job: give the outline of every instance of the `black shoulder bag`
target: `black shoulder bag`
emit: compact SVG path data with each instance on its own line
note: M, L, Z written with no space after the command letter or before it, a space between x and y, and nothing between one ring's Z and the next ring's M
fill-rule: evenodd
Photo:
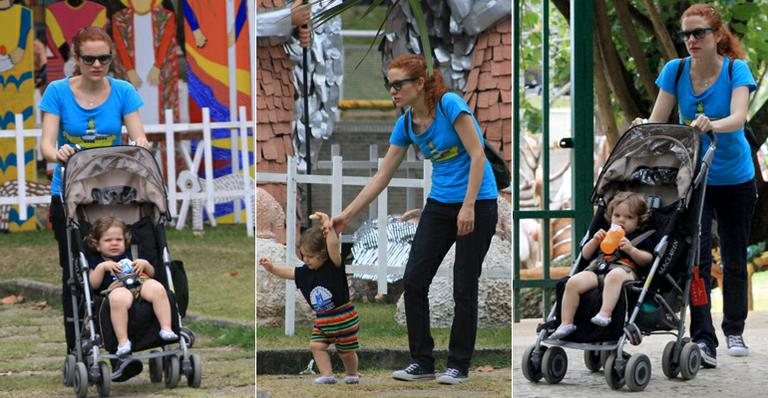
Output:
M501 154L484 138L484 152L486 157L491 165L498 191L505 189L511 185L511 173L508 165ZM411 110L409 109L406 113L405 120L406 128L410 135L411 117ZM438 110L444 115L446 115L443 109L442 100L442 96L438 103Z

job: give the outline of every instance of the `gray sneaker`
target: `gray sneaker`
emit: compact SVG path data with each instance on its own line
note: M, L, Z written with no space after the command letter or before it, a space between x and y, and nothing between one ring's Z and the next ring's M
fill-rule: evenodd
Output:
M458 384L464 382L468 380L468 375L461 372L457 369L453 368L447 368L444 374L439 377L437 381L441 384L449 384L453 385Z
M709 347L706 343L702 342L697 342L700 349L701 359L701 366L704 368L716 368L717 366L716 351Z
M404 369L393 372L392 376L394 379L406 381L425 380L434 380L435 378L434 371L427 370L419 364L414 362L405 368Z
M745 344L742 335L727 335L727 346L728 348L727 353L732 356L747 356L749 353L749 349Z

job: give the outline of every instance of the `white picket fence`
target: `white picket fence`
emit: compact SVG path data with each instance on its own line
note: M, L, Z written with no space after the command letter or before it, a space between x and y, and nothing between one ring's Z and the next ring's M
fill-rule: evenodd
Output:
M255 130L255 123L247 119L245 106L238 108L238 120L226 122L211 122L209 108L202 108L202 123L173 123L173 111L165 110L166 124L144 125L147 135L165 135L166 167L164 171L166 179L170 213L172 217L178 219L177 228L182 228L190 207L194 201L202 201L211 224L215 226L214 205L217 199L238 198L244 201L247 218L246 225L248 236L253 238L255 229L253 201L255 190L249 163L248 129ZM39 196L27 195L24 161L24 139L30 137L41 139L41 129L23 129L23 115L17 114L15 118L15 130L0 130L0 138L13 138L16 142L18 195L11 197L0 197L0 205L18 205L20 219L24 220L28 218L27 205L50 203L51 195ZM212 139L211 135L212 129L231 129L232 148L232 166L233 174L240 174L242 185L239 189L229 190L215 190L213 174ZM178 146L183 155L187 169L177 174L188 173L196 176L202 161L205 176L201 192L177 189L176 151ZM202 131L203 142L193 155L189 143L183 140L177 143L175 134ZM235 220L240 223L240 200L235 200ZM253 142L254 154L256 141L254 137ZM238 149L242 165L238 160ZM123 133L127 132L123 126Z

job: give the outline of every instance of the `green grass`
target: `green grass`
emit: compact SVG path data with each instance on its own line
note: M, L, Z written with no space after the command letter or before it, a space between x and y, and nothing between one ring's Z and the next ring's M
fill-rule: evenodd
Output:
M360 317L360 325L359 340L362 348L379 348L408 347L407 331L405 326L398 325L395 321L396 305L355 303L355 305ZM308 347L309 335L311 325L297 324L294 336L285 336L283 326L259 326L256 331L257 337L257 348L261 349L292 348L301 348ZM511 328L478 328L476 348L500 348L511 347ZM433 328L432 332L436 348L447 348L451 328Z
M255 288L255 245L253 239L247 237L245 227L241 225L220 225L214 228L207 226L203 237L195 237L190 229L179 231L171 228L167 230L168 247L174 259L183 261L188 276L190 296L189 310L191 313L252 323L255 315L255 298L253 293ZM52 231L36 231L31 232L0 235L0 245L5 255L0 256L0 280L21 279L31 279L60 286L61 271L59 266L57 246Z
M236 346L253 351L255 348L255 332L252 328L232 326L221 326L213 325L209 323L192 321L184 324L197 333L201 333L210 336L214 336L212 343L217 346Z

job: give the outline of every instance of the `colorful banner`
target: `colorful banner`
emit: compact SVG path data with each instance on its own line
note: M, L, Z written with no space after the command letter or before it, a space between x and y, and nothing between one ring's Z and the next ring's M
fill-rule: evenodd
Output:
M251 88L248 16L247 0L234 0L234 27L228 26L225 2L220 0L184 0L185 38L185 48L187 56L187 78L192 107L209 107L212 121L229 121L237 118L237 114L230 116L230 90L228 64L228 48L234 44L236 57L236 107L247 106L247 115L251 115ZM220 129L212 131L214 178L231 173L232 167L232 158L231 149L233 144L229 130ZM231 223L235 221L233 203L216 204L216 221L222 223ZM253 132L249 130L249 162L251 172L255 174L255 168L253 156ZM241 203L241 220L245 217L245 206ZM190 115L200 114L194 109L190 109ZM233 143L239 148L239 140ZM238 164L242 164L242 159L238 159ZM201 122L194 119L190 122Z
M23 114L23 128L35 128L34 116L33 33L33 17L31 9L18 5L11 5L11 0L0 0L0 130L15 128L15 114ZM5 138L0 140L0 184L17 178L17 157L23 156L26 180L36 181L35 138L24 139L24 154L17 154L15 139ZM33 207L27 208L28 220L20 221L18 214L19 208L15 205L10 212L10 221L9 228L10 232L34 230L36 226Z

